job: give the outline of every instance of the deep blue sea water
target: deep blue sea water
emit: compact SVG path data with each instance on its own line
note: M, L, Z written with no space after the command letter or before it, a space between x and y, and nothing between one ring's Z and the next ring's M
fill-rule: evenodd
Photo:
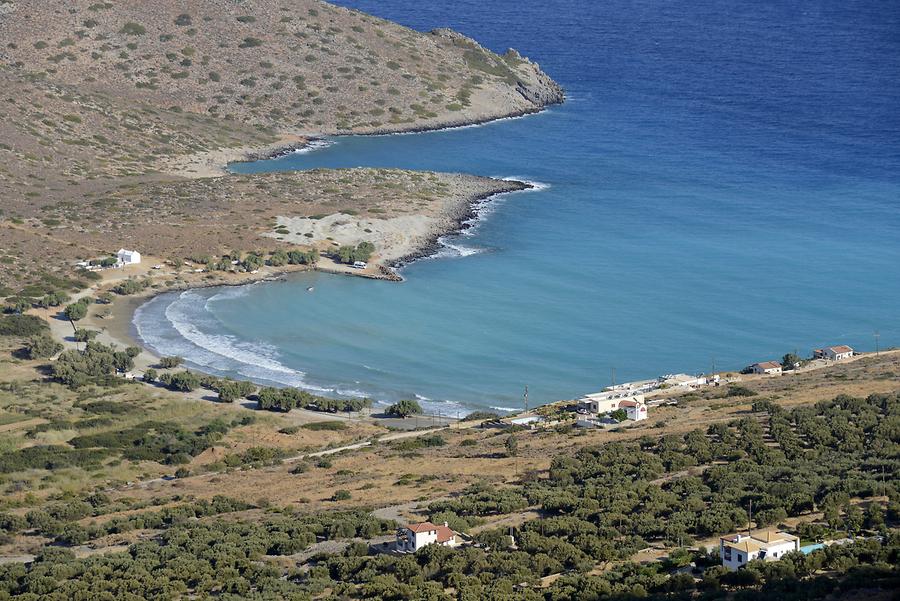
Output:
M887 1L734 3L730 2L453 0L424 3L407 0L370 0L342 3L422 30L451 25L498 52L513 46L537 61L568 90L569 102L539 115L475 128L402 136L339 139L321 151L235 167L240 172L321 167L378 166L465 172L542 182L546 189L502 197L473 235L453 242L478 253L416 262L404 270L404 284L313 274L279 283L160 296L138 313L137 326L146 343L162 353L185 355L196 368L344 394L362 394L386 401L419 394L447 413L478 407L518 407L526 383L533 403L573 397L609 384L613 367L619 381L681 371L735 369L797 349L803 354L822 344L846 343L868 351L878 330L882 347L900 344L900 4Z

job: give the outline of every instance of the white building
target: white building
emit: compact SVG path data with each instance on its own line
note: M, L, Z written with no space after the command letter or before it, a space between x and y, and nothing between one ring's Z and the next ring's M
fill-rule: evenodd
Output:
M781 375L784 369L780 363L773 361L767 361L765 362L756 363L750 366L750 371L755 374L768 375Z
M139 252L132 250L127 250L123 248L117 252L117 259L120 266L135 265L141 263L141 256Z
M753 560L776 561L782 558L785 553L800 550L800 538L787 533L776 531L765 531L752 534L736 534L720 538L720 557L723 566L731 570L736 570Z
M576 427L593 428L616 424L615 420L608 417L601 417L602 415L611 413L619 409L625 410L627 420L642 421L648 419L648 405L644 402L643 395L636 395L629 398L599 401L582 402L582 408L587 408L583 413L589 414L578 418L576 422ZM598 408L602 410L593 410Z
M694 388L708 384L707 378L702 376L694 376L686 374L669 374L660 377L658 380L659 384L658 388L673 388L677 387L684 388Z
M589 394L582 398L579 402L580 407L589 413L598 414L611 412L619 408L621 400L631 400L644 403L644 395L634 390L606 390L601 392Z
M837 346L833 346L822 349L818 349L814 350L814 357L817 359L825 359L833 361L838 361L850 358L854 355L854 350L850 347L846 345L839 345Z
M430 544L437 544L443 546L453 547L459 544L456 534L453 530L449 528L446 521L441 526L428 522L417 524L412 524L404 528L400 528L397 533L397 550L401 552L415 552Z
M647 405L643 402L632 400L625 400L620 402L619 407L620 408L625 410L628 419L634 421L640 421L648 419L648 412Z
M659 387L659 379L649 379L612 385L604 389L604 391L612 391L616 390L621 391L633 391L639 393L647 393Z

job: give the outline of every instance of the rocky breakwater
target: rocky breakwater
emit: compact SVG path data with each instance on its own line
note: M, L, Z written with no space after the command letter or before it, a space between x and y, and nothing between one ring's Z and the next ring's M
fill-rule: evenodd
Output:
M479 181L481 188L463 201L446 207L444 211L434 222L425 238L413 251L390 263L390 269L398 269L415 261L434 256L446 247L440 242L443 237L461 234L476 225L481 218L481 214L489 203L498 196L503 194L533 189L532 184L514 180L500 180L489 178L471 178Z

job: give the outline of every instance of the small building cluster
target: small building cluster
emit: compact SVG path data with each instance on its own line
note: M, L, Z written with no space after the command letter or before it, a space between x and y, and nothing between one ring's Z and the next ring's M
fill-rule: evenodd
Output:
M813 350L813 360L840 361L853 357L855 350L849 346L845 345L838 345ZM743 373L750 373L760 375L783 375L784 367L779 361L763 361L748 366ZM788 368L797 367L801 364L797 364Z
M433 544L450 547L455 547L460 543L456 533L449 527L446 521L442 526L427 522L417 524L412 524L398 530L396 537L396 548L398 552L413 553L428 545Z
M720 379L719 375L707 376L694 376L686 374L667 374L654 379L629 382L610 386L599 392L585 395L578 403L578 411L581 416L576 424L580 427L598 427L611 421L606 415L621 409L625 412L628 420L641 421L648 418L648 404L645 400L645 395L658 390L684 391L691 390L707 385L718 385Z
M778 531L766 531L756 533L736 534L720 538L720 558L723 566L731 570L737 570L753 560L774 561L781 559L787 553L800 550L800 539L793 535Z

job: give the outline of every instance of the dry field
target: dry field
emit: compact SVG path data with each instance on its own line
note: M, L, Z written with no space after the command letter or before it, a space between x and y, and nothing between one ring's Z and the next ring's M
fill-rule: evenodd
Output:
M428 502L453 496L473 484L486 481L499 488L542 476L555 456L572 454L584 446L682 433L714 423L751 415L751 402L767 398L783 405L807 404L843 394L862 396L877 392L892 392L900 388L900 352L892 351L791 376L747 379L740 384L757 393L753 396L728 396L726 386L680 395L677 406L654 408L648 421L607 430L545 429L518 431L518 456L508 457L505 446L507 431L464 424L421 433L393 434L370 419L341 420L344 425L340 430L309 429L308 424L335 418L298 410L287 414L267 414L233 405L221 405L139 384L76 392L45 381L36 363L9 358L0 363L0 449L5 453L37 444L65 445L77 436L122 430L150 420L174 424L190 431L218 419L233 424L226 434L184 466L191 474L177 479L159 477L172 474L176 466L111 457L93 468L34 469L1 474L6 510L19 514L64 495L102 488L111 499L142 508L112 512L92 520L102 522L115 517L159 509L149 503L176 504L223 494L262 507L292 507L304 512L354 508L377 509L377 515L403 521L420 519ZM227 459L255 449L277 449L287 457L284 461L250 464L245 461L228 466ZM36 549L41 540L18 537L0 548L0 555L13 556ZM528 509L516 513L491 517L483 526L513 525L536 516ZM93 542L92 547L119 546L155 533L140 531ZM265 514L256 510L227 518L254 519ZM445 442L436 446L422 444L437 435ZM349 499L335 500L337 491L349 492ZM112 411L113 421L96 420ZM108 404L98 409L90 404L98 400ZM370 446L338 450L362 442ZM240 420L249 415L256 419L241 425ZM16 347L15 341L7 339L8 350ZM337 449L335 454L321 455L326 449ZM112 404L128 409L118 413Z
M474 428L466 429L446 428L440 433L447 441L446 446L421 448L405 451L396 441L333 456L327 468L312 467L303 474L291 474L292 464L226 474L204 475L173 482L155 482L144 490L129 490L127 495L148 496L171 494L173 490L201 498L213 497L224 484L232 494L252 503L262 497L277 505L298 504L311 510L353 506L387 506L434 499L453 494L478 481L486 479L499 485L519 481L524 474L546 470L554 456L574 453L580 447L649 436L656 437L705 427L714 422L727 421L748 415L752 401L767 398L786 406L812 403L844 394L859 396L900 390L900 352L891 352L794 376L751 381L743 384L759 393L752 397L726 397L726 387L708 389L704 394L683 395L678 406L655 408L647 421L611 430L577 430L561 434L551 429L519 432L519 454L517 458L506 457L503 449L507 434L501 430ZM329 500L338 489L350 490L353 499L337 502ZM462 446L464 440L475 441Z

